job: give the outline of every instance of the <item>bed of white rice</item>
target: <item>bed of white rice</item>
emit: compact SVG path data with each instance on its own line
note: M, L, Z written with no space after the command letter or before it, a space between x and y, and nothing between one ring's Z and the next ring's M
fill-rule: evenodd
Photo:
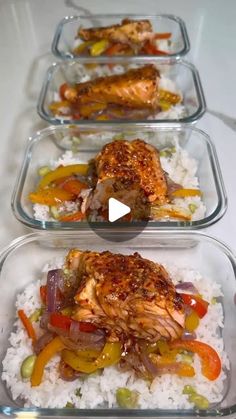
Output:
M175 151L171 156L161 156L161 165L165 172L169 174L170 179L186 188L199 188L199 181L197 175L197 171L198 167L196 159L192 158L187 151L180 147L177 137L176 137L173 144ZM176 198L173 200L173 204L189 212L192 221L203 219L206 212L206 207L201 197L195 196L196 197ZM78 163L81 163L81 152L66 151L58 160L49 162L49 167L53 169L60 165L66 165ZM34 204L33 207L34 219L42 221L56 221L51 215L50 207L46 205ZM75 212L80 210L78 202L67 202L57 208L60 215L64 212ZM196 209L192 215L188 207L193 203ZM98 219L96 214L94 214L93 219ZM167 221L167 219L163 219L162 221Z
M29 380L23 381L20 375L20 368L22 361L31 353L31 343L19 319L16 320L14 332L10 333L9 348L3 361L3 368L2 379L12 395L13 400L22 401L25 407L35 406L39 407L64 408L68 402L73 404L75 408L116 407L116 390L120 387L126 387L139 393L138 408L186 409L193 408L186 395L182 394L184 384L194 386L197 392L205 396L211 404L219 403L224 395L227 381L227 370L229 370L229 361L224 350L224 344L221 332L224 326L223 309L222 304L218 301L213 303L212 299L222 297L220 286L209 278L203 277L200 272L195 271L188 267L179 267L167 264L166 268L169 272L174 283L185 281L192 281L199 291L204 299L210 302L207 314L200 322L197 332L197 339L212 346L218 353L222 362L222 372L216 381L210 381L201 374L201 366L198 356L194 354L194 366L196 374L194 378L181 378L175 375L168 374L155 378L151 385L142 379L137 379L132 372L120 372L114 367L107 368L98 374L93 374L84 379L79 379L73 382L66 382L59 378L57 366L59 359L57 355L46 367L42 383L39 387L31 388ZM17 296L16 309L24 309L28 316L41 306L39 291L40 284L45 283L45 271L50 268L60 267L62 262L55 261L44 269L43 279L39 279L26 287L24 291ZM37 332L37 323L34 324Z

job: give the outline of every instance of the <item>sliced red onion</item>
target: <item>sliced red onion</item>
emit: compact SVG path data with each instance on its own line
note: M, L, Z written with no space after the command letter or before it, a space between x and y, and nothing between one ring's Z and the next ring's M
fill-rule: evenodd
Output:
M194 331L192 332L187 331L189 330L184 330L181 338L183 340L195 340L196 338L196 333Z
M72 320L69 333L69 337L75 342L79 342L78 341L89 344L94 344L100 342L105 342L105 334L103 330L99 329L93 332L84 332L80 331L80 323L76 321Z
M48 303L47 309L49 313L57 311L60 305L60 301L58 301L58 292L61 288L63 286L64 280L64 274L62 269L56 269L48 271L47 280L47 305Z
M49 315L48 312L44 312L41 317L40 322L40 327L43 329L47 330L48 328L49 319Z
M98 342L94 343L89 343L80 341L76 342L64 336L60 336L61 339L64 343L66 347L70 349L75 351L78 350L82 351L83 350L87 350L91 349L100 351L103 349L104 343L103 341Z
M49 331L45 333L34 343L34 352L38 355L44 348L54 337L55 335Z
M175 287L176 291L183 291L183 292L185 291L189 293L195 294L199 294L199 292L195 286L194 286L192 282L184 282L177 284Z
M147 353L143 352L141 352L140 357L143 364L148 372L149 373L150 373L152 377L157 377L155 376L159 375L159 370L152 362L149 357Z

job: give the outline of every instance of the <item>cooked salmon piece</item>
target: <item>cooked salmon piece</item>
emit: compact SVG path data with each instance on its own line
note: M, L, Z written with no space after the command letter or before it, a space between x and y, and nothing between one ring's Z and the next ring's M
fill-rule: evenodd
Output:
M134 197L140 195L149 203L155 202L161 204L168 202L168 187L166 178L160 162L159 152L156 148L142 140L138 139L132 141L118 140L106 144L101 151L95 158L95 167L97 179L97 185L93 196L100 201L106 201L109 195L120 199L128 205L133 207ZM106 186L108 190L105 190Z
M153 343L162 337L168 340L178 339L182 334L185 321L185 317L182 298L177 292L167 272L163 266L143 258L137 252L132 255L113 254L107 251L101 253L90 251L81 251L74 248L67 256L66 266L70 269L76 271L80 281L79 287L74 298L76 306L73 316L76 321L91 322L98 327L106 329L111 339L126 337L132 337L145 339Z
M129 108L154 110L158 108L158 96L159 72L155 66L151 65L146 65L146 66L129 70L123 74L101 77L95 79L90 81L76 84L74 87L67 87L64 94L66 99L72 102L77 106L89 103L99 102L100 103L120 105Z
M78 32L78 37L86 41L93 41L104 39L114 42L125 43L125 44L130 43L137 44L145 41L150 39L153 35L152 26L149 20L136 20L124 19L121 24L117 24L105 27L101 27L91 28L86 29L80 28Z

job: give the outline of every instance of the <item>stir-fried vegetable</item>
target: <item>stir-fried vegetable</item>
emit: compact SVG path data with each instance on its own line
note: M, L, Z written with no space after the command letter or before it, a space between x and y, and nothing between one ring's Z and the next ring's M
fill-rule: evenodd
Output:
M62 353L62 357L63 361L74 369L74 370L86 373L92 373L98 369L104 368L111 365L118 363L120 359L121 355L121 346L120 342L116 342L112 343L111 342L107 342L104 347L101 353L96 360L92 361L79 356L75 352L65 349L64 349Z
M28 335L32 340L34 343L36 340L36 334L33 326L32 323L26 315L24 311L25 310L18 310L18 315L24 326L26 330Z
M93 44L90 48L90 55L93 56L97 56L101 55L104 51L106 51L109 45L109 41L105 39L103 39Z
M32 322L38 322L39 319L43 312L43 311L42 307L37 309L30 315L29 320Z
M75 199L75 195L72 193L67 191L60 188L59 188L51 187L53 188L38 189L38 191L29 194L29 199L30 199L32 203L38 203L44 205L52 206L61 204L63 202L68 201L72 201Z
M218 378L220 374L221 370L221 361L216 351L210 346L202 342L196 341L198 340L188 341L177 340L170 343L170 347L172 348L186 350L195 353L200 357L202 365L202 374L207 378L212 381Z
M34 367L36 359L37 358L36 355L28 355L30 356L26 357L22 363L20 373L21 371L21 377L24 379L30 378L32 374Z
M59 336L56 336L52 341L48 343L45 347L39 354L36 359L31 377L31 386L34 387L39 386L41 383L45 367L52 357L66 347L65 346L65 345L62 341Z
M138 404L139 394L135 391L133 391L127 388L118 388L116 391L116 400L119 407L124 408L136 408Z
M179 189L177 190L172 192L172 196L177 197L175 198L180 198L194 196L201 196L202 194L202 192L198 189Z
M209 402L207 398L201 395L196 392L195 388L190 385L185 385L182 393L188 395L188 400L193 403L194 403L195 407L196 407L199 409L205 409L209 408Z
M200 296L182 293L180 294L184 302L184 304L190 307L197 313L198 317L202 318L206 315L208 308L209 303L201 298Z
M191 313L186 316L185 323L185 328L189 331L191 332L195 330L199 325L199 317L195 311L191 311L193 312Z
M39 184L39 188L44 188L54 181L61 178L75 174L84 175L88 174L87 173L88 168L88 164L71 164L73 165L61 166L57 167L56 169L49 172L40 180Z

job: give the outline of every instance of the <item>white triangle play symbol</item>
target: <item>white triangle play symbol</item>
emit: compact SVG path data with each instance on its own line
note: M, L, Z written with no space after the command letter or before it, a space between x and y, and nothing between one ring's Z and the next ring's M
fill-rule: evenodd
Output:
M130 213L131 210L130 207L117 200L113 198L109 198L108 205L108 218L110 222L113 222L124 216L129 213Z

